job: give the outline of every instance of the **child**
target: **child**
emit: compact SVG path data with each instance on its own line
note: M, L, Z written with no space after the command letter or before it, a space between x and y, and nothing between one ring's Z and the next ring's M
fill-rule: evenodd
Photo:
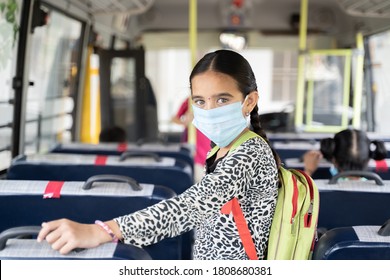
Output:
M276 203L278 187L278 167L280 160L270 147L265 134L260 125L257 102L258 98L257 86L254 74L247 60L235 51L219 50L205 55L195 66L190 76L191 91L194 115L194 125L218 146L219 150L206 161L206 174L199 183L192 186L186 191L178 196L134 213L113 219L104 223L98 221L94 224L82 224L64 219L43 223L37 241L47 240L53 248L64 255L75 248L91 248L103 243L118 240L138 246L143 246L155 243L165 238L179 235L192 229L196 229L193 259L248 259L241 241L233 216L221 213L221 208L233 199L237 198L249 227L250 233L256 248L258 259L265 259L269 233ZM249 131L247 119L249 119L253 131L261 136L247 140L233 150L231 149L236 140Z

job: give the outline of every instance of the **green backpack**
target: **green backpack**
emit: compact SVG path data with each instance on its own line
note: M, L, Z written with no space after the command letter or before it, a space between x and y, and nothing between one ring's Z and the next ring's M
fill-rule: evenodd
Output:
M319 210L319 192L312 178L302 171L293 169L286 169L280 166L279 173L280 186L278 192L278 198L269 236L267 260L304 260L311 259L311 257L317 236L317 225Z
M275 212L271 226L267 252L267 260L304 260L311 259L311 257L317 236L317 225L319 210L319 193L314 181L311 177L302 171L293 169L286 169L280 166L279 171L279 179L280 183ZM221 207L221 212L225 214L233 213L235 222L246 252L250 259L257 259L256 249L238 201L236 197ZM260 136L250 130L241 136L233 145L229 152L230 152L249 139ZM212 156L220 148L214 147L210 152L208 157Z

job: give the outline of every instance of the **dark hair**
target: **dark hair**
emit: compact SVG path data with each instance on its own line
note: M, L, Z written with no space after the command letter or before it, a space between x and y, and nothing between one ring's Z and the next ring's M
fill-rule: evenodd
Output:
M239 89L243 94L244 98L250 93L257 90L257 85L254 73L248 61L242 56L234 51L226 50L217 50L217 51L206 54L195 66L192 71L190 77L190 85L193 78L197 75L206 72L210 70L228 75L236 81ZM262 137L270 146L278 167L279 167L281 162L278 155L271 146L265 132L261 126L258 110L258 106L256 105L250 114L251 126L253 131Z
M376 160L381 160L387 157L387 151L384 142L375 140L376 141L371 141L363 131L355 129L346 129L335 134L334 138L328 138L322 139L320 149L325 159L329 161L335 160L336 166L340 171L357 170L362 170L366 169L370 158Z
M125 142L127 139L125 130L120 127L116 126L112 126L114 127L110 127L102 129L99 136L99 141L102 142Z

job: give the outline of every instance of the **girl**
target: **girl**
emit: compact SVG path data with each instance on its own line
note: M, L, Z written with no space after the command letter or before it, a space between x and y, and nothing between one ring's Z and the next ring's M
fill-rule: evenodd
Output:
M233 215L227 214L220 209L235 197L238 201L249 227L251 237L255 245L258 259L265 259L269 233L277 199L279 158L271 149L265 134L260 125L257 102L258 98L257 86L254 74L248 62L236 52L225 50L220 50L205 55L195 66L190 76L190 80L194 117L193 124L212 141L217 145L216 152L210 155L206 162L206 173L202 180L177 197L125 216L115 218L104 223L97 220L97 224L86 225L63 219L44 223L38 237L38 241L47 240L55 250L65 254L76 248L91 248L103 243L118 240L138 246L146 246L157 242L164 238L175 236L196 228L196 234L193 255L193 259L248 259L240 238ZM249 131L247 118L253 131L262 137L253 137L237 145L233 144Z
M366 170L368 163L370 159L379 160L385 159L387 155L387 151L383 141L372 141L368 138L366 133L360 130L354 129L345 129L335 134L334 138L326 138L321 140L320 145L320 151L309 151L303 156L306 174L312 175L317 169L320 162L323 157L334 165L330 170L332 176L336 175L339 172L357 170Z

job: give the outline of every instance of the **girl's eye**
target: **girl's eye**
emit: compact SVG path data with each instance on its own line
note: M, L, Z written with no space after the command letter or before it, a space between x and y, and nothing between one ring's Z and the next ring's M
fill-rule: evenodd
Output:
M217 101L218 104L223 104L229 101L227 100L229 99L223 98L219 98Z
M195 105L200 106L204 105L204 101L202 100L194 100L193 103L194 101Z

